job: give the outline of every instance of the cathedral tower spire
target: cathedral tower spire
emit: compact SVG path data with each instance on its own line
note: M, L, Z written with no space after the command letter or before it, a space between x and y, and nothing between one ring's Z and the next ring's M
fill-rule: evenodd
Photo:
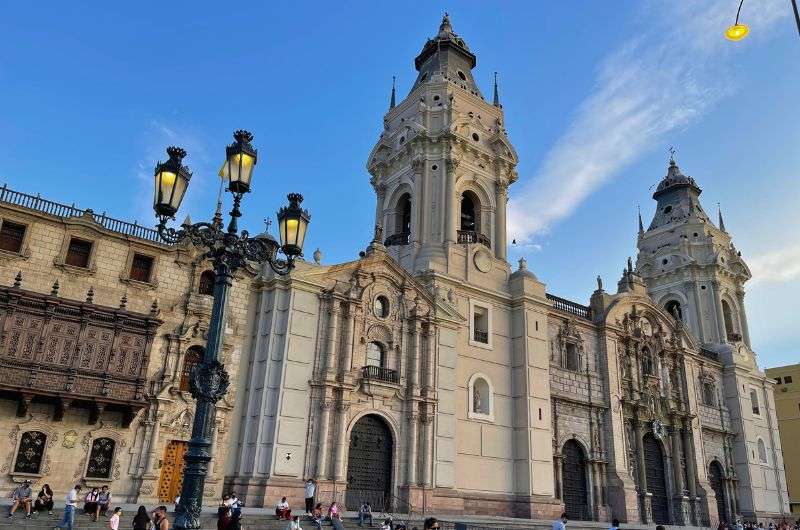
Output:
M392 76L392 85L391 92L389 110L393 109L396 105L396 76Z
M494 72L493 96L493 106L502 108L500 101L498 89L498 73Z
M378 200L375 223L384 227L384 243L391 254L410 270L447 270L451 259L463 260L465 253L481 255L476 261L471 256L466 262L482 271L508 269L506 258L506 211L509 185L517 180L517 155L507 136L496 77L494 81L494 105L483 98L472 73L477 61L464 39L455 32L449 16L445 14L434 37L427 40L414 62L418 75L409 95L399 102L393 89L389 110L384 117L384 131L371 153L367 165Z

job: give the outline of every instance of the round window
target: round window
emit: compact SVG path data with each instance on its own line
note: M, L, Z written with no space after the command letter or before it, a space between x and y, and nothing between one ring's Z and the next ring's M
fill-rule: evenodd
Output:
M672 210L672 206L670 204L663 209L663 213L665 214L669 214Z
M401 137L399 141L400 144L404 144L405 141L405 137Z
M439 95L434 95L433 100L435 101L439 101L440 97Z
M477 133L473 133L472 135L472 139L477 142L478 140L479 142L479 135Z
M376 316L380 318L384 318L388 317L389 313L389 300L384 296L382 295L375 298L374 305L374 312Z
M459 70L458 72L457 72L460 79L464 81L468 80L467 79L466 76L463 72Z
M435 171L436 170L438 169L438 165L434 164L433 164L431 169Z

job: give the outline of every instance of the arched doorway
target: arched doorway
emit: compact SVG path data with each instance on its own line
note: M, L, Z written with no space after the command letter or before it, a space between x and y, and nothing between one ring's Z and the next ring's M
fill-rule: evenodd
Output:
M643 439L643 446L645 459L647 491L652 494L651 500L651 504L653 519L656 524L669 524L670 520L669 513L669 507L665 477L664 462L661 446L652 433L647 433Z
M384 420L376 415L366 415L357 421L351 431L348 456L346 505L348 509L355 510L364 502L369 502L375 510L389 509L392 479L393 440L388 426Z
M725 490L724 485L724 473L722 467L717 460L711 462L709 469L709 479L710 485L715 494L719 519L721 521L728 521L726 506Z
M584 453L578 442L574 440L568 440L563 447L563 465L562 469L563 497L566 511L570 519L584 520L591 519L588 508L587 498L586 461Z

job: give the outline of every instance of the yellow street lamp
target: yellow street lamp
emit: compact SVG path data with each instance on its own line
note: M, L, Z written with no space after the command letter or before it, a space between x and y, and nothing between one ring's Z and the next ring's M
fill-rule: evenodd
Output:
M740 0L740 3L738 8L734 25L728 27L725 32L725 36L728 40L733 41L739 41L745 38L749 33L749 28L747 25L739 23L739 16L741 11L742 5L744 0Z

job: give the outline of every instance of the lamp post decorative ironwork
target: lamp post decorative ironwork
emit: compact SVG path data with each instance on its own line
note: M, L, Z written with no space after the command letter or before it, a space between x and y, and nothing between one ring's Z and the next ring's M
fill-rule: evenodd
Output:
M163 241L173 244L187 241L206 250L205 257L211 261L215 274L213 302L204 357L193 370L190 377L190 392L197 402L191 439L185 457L185 467L180 499L176 509L175 529L199 529L204 486L211 454L212 436L216 412L216 404L227 392L230 383L228 374L219 359L224 337L228 293L231 286L234 272L250 261L267 262L277 274L284 275L293 269L295 258L301 254L310 215L300 205L303 199L301 195L293 193L288 195L289 204L277 212L281 244L269 237L250 237L246 230L238 231L238 219L241 215L240 205L243 195L249 192L253 170L257 160L257 151L251 144L253 136L249 131L239 130L234 133L234 142L226 148L226 160L219 175L228 180L228 188L234 199L227 228L223 227L221 216L216 215L212 222L202 222L191 224L188 220L177 229L166 226L167 220L174 219L188 187L192 174L182 162L187 153L179 147L167 148L168 160L157 164L155 171L154 210L159 220L157 231ZM285 255L285 259L278 259L278 251Z

